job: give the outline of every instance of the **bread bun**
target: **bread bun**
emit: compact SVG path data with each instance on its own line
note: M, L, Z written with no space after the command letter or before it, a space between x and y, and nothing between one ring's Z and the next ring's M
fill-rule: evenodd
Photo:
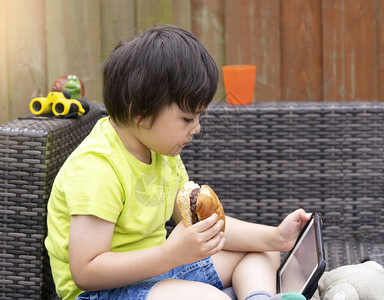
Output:
M203 220L209 217L215 212L218 216L218 220L223 220L224 224L220 231L224 232L225 228L225 215L223 207L216 194L210 187L206 185L200 186L192 181L189 181L184 184L180 190L176 200L182 216L184 224L187 228L197 221ZM195 211L197 216L197 218L193 216L194 212L193 213L194 207L191 211L191 198L192 199L196 198L196 199L192 201L196 201ZM193 202L192 205L193 208Z
M183 218L184 226L188 227L192 225L192 215L190 207L190 198L189 198L192 191L197 188L200 188L200 186L192 181L187 181L181 188L177 196L176 200L180 211Z

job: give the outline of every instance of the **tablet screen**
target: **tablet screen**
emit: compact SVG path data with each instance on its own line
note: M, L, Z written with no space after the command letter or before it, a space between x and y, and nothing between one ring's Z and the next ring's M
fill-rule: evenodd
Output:
M305 231L301 236L295 247L291 252L290 256L280 271L280 283L281 292L284 293L291 292L302 293L306 285L318 267L318 262L316 236L314 223L314 219L312 218Z

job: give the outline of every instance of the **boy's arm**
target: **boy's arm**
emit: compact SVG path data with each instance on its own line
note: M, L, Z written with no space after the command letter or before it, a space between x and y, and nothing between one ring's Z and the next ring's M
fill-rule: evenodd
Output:
M181 221L164 244L150 248L129 252L111 252L110 247L115 224L91 215L74 215L71 219L69 242L69 262L73 280L80 289L87 291L110 289L124 286L159 275L185 263L192 262L214 254L220 251L225 243L220 230L222 224L217 223L217 214L189 228L184 227Z
M297 237L307 221L310 219L310 215L305 213L304 209L299 209L288 215L278 227L257 224L246 222L227 216L226 217L226 228L224 237L226 241L224 247L225 250L236 251L257 252L272 251L288 251L292 249Z
M227 216L226 217L226 223L225 236L226 242L224 246L225 250L233 251L254 252L274 251L278 242L278 234L277 227L268 226L259 224L251 223L243 221Z
M162 247L156 247L149 249L140 251L136 251L131 255L110 252L110 247L115 224L91 215L77 215L71 217L71 223L69 243L69 260L71 272L74 281L79 288L86 291L107 289L119 287L163 273L173 267L164 263L164 255Z
M179 207L178 208L177 202L176 200L177 196L175 197L174 206L172 217L173 221L177 224L183 219L182 215L181 215ZM177 192L177 194L179 193L180 189Z

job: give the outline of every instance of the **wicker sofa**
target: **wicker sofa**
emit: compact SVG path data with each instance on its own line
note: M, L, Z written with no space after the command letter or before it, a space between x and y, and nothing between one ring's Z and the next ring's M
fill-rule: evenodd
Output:
M212 186L220 198L227 214L244 220L277 226L287 213L299 207L321 213L324 223L325 250L328 270L347 264L357 263L363 260L374 260L384 265L384 191L383 187L384 163L383 151L384 141L384 103L368 102L360 103L267 103L244 106L231 106L221 103L211 104L201 118L202 131L183 152L182 156L191 180ZM105 114L101 105L92 107L90 114L75 120L16 120L0 126L0 237L0 299L54 299L54 291L44 248L46 204L54 177L64 160L89 131L98 118Z
M347 264L357 263L363 260L375 260L384 265L384 187L383 183L384 167L384 103L362 102L352 103L267 103L235 107L220 103L211 105L201 120L202 131L188 148L183 151L182 156L192 180L211 185L219 196L227 214L248 221L277 226L288 212L300 207L310 212L315 211L320 213L324 222L323 235L328 270Z
M54 286L50 271L48 255L44 247L44 241L46 234L46 206L53 181L59 169L67 157L88 134L102 114L101 105L92 105L88 114L76 119L63 119L29 116L0 125L0 299L52 299L56 297Z
M212 186L219 196L227 214L248 221L277 226L289 212L300 207L310 212L316 211L320 213L324 222L323 235L328 270L347 264L357 263L363 260L375 260L384 265L384 113L384 103L362 102L352 103L266 103L235 107L220 103L211 105L201 120L202 130L191 145L183 151L182 156L192 180Z

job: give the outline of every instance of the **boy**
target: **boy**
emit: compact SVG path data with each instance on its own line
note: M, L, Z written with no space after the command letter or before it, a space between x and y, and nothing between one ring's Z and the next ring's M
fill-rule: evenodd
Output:
M222 221L217 222L217 214L188 228L184 227L175 199L178 189L189 179L179 154L200 130L199 117L214 96L218 81L218 70L212 58L201 44L191 33L174 26L163 26L153 28L126 42L121 42L104 64L104 102L110 117L99 120L92 132L66 161L56 178L48 205L48 236L46 240L53 275L59 296L65 299L182 299L230 299L220 290L232 284L239 299L268 299L275 291L275 273L279 263L279 251L289 250L308 218L303 210L298 210L287 217L278 228L247 223L228 217L225 235L220 232ZM178 224L166 241L165 223L172 217Z

